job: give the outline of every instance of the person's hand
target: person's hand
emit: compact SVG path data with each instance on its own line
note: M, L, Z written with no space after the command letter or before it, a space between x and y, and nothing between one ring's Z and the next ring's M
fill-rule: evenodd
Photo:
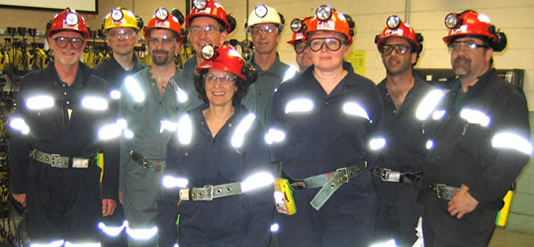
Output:
M13 195L12 193L14 199L24 207L28 206L27 205L27 197L26 193L20 194L13 193Z
M449 201L448 206L448 210L451 216L456 216L457 219L461 219L464 215L473 212L477 206L479 202L474 198L470 195L468 191L470 189L466 185L462 184L461 191L457 194Z
M102 210L103 216L107 216L112 215L115 209L117 204L115 200L111 199L103 199L102 204Z
M124 194L124 192L119 192L119 201L122 205L123 204Z

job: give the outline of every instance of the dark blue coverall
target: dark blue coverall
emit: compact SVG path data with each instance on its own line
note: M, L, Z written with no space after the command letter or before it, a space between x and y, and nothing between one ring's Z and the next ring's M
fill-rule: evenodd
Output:
M124 79L127 76L132 75L148 66L139 62L136 56L133 56L133 61L134 65L132 69L127 71L119 64L112 55L109 59L94 68L95 74L107 80L109 84L110 94L114 91L119 92ZM104 218L103 221L108 227L118 227L122 225L125 219L123 208L121 203L118 203L113 215ZM123 231L119 236L112 238L105 236L102 240L102 246L111 246L115 247L122 246L127 246L127 239L126 235ZM112 99L112 109L117 115L119 104L119 100ZM118 137L114 146L113 145L114 151L112 152L120 153L120 146ZM105 163L114 162L120 163L118 159L116 162L106 158ZM120 155L114 156L118 158ZM104 169L106 169L105 164L104 165Z
M369 150L369 141L378 133L383 117L382 103L374 82L354 73L351 64L344 62L342 67L349 72L328 96L313 75L314 66L307 69L303 75L284 82L278 89L273 98L272 119L272 127L285 132L285 141L273 144L273 152L277 161L281 162L284 172L295 179L299 179L336 171L336 169L353 165L359 162L368 161L368 168L339 188L318 212L310 206L310 202L320 189L293 190L298 213L290 216L279 214L280 228L278 242L279 246L367 246L374 230L376 207L376 197L371 174L369 170L376 160L376 155ZM367 113L369 119L348 114L343 111L344 105L350 103L359 104ZM307 99L314 103L312 109L291 110L287 114L289 104L295 99Z
M273 190L272 185L258 191L215 199L211 201L180 201L178 207L178 189L163 189L158 206L159 246L173 246L176 241L176 229L178 237L178 244L183 247L194 246L268 246L272 214L274 209ZM213 138L202 113L208 106L205 104L189 112L193 128L192 141L188 144L181 144L176 136L172 138L167 147L167 168L164 174L188 179L189 183L188 187L203 187L207 185L218 185L243 181L249 176L260 171L272 172L269 161L268 147L264 140L264 132L259 121L255 120L251 128L247 131L243 145L238 148L232 147L231 140L235 130L240 122L248 113L244 106L236 107L234 114ZM176 225L177 216L179 220L178 229Z
M17 131L11 131L9 148L11 189L13 193L27 193L28 231L32 242L45 243L61 239L75 243L82 241L98 242L98 231L97 224L102 219L102 198L118 200L118 163L109 163L109 169L104 173L102 183L100 183L101 170L93 159L88 168L57 168L29 157L29 153L34 149L50 154L56 154L67 157L94 158L103 145L104 158L119 154L110 153L106 143L98 141L98 130L105 125L113 122L113 114L110 110L97 111L83 107L80 102L84 96L95 96L107 99L108 88L105 80L92 74L92 70L80 62L75 80L71 86L61 81L53 64L45 69L31 72L24 77L20 87L15 115L24 119L30 130L29 135L23 135ZM38 95L46 95L54 98L54 105L48 109L33 110L28 108L26 104L27 100Z
M448 212L448 200L438 198L437 193L424 186L420 191L418 198L423 204L423 230L425 246L487 246L495 229L495 219L498 211L504 205L503 198L529 159L530 154L518 151L518 141L494 142L494 137L503 132L510 132L522 137L530 143L530 134L526 99L522 90L508 83L498 76L494 68L479 77L477 83L469 87L467 93L462 93L460 80L445 96L435 110L445 110L443 117L435 120L431 117L425 125L425 134L434 144L425 161L423 185L442 184L453 187L459 187L464 183L469 189L468 193L479 202L477 207L471 212L458 219ZM484 114L489 120L488 125L473 122L468 115L463 117L459 114L465 109L470 109ZM500 148L504 144L510 148Z
M398 246L412 246L416 239L416 228L418 220L422 213L421 205L416 200L417 195L420 188L424 159L427 152L425 145L427 140L423 137L423 121L416 119L416 110L421 100L433 87L419 77L415 76L414 85L407 94L401 106L397 109L391 97L387 91L385 78L377 87L382 97L384 106L384 131L387 143L378 160L376 166L398 172L409 173L406 180L403 174L400 182L382 181L382 174L374 174L373 179L377 195L377 215L375 233L375 241L384 242L394 238ZM418 177L416 182L408 179Z

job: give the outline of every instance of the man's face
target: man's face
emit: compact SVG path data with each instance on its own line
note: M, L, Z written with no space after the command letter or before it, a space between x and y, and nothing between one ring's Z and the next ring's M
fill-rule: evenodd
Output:
M180 46L176 38L171 30L165 29L154 29L150 31L150 35L147 41L149 51L152 57L152 61L154 65L166 65L174 62L175 53L176 54L179 52Z
M135 45L136 45L139 39L138 33L134 28L126 27L117 27L115 28L111 28L106 36L108 45L111 47L114 54L123 55L128 55L133 53Z
M215 18L200 16L194 18L189 26L188 31L189 39L196 53L196 54L200 54L202 47L208 44L214 46L221 46L224 42L228 34L226 30L221 32L221 27Z
M451 62L453 70L460 78L471 77L477 77L485 72L490 66L490 61L494 51L488 47L484 47L485 45L483 41L479 39L471 37L466 37L457 39L448 46L451 54Z
M294 49L296 53L296 61L299 67L300 72L302 72L312 65L312 61L307 48L306 50L306 45L303 41L299 40L294 42Z
M407 71L411 71L412 65L416 63L417 59L417 53L413 52L410 43L406 39L398 37L391 37L386 39L382 48L381 53L382 61L386 69L388 75L395 75L403 73Z
M63 65L73 65L79 62L84 49L86 45L86 43L82 36L79 32L71 31L63 31L56 33L48 39L50 46L50 48L53 52L54 60Z
M278 29L276 25L272 23L263 23L254 25L251 29L252 36L252 40L255 48L255 53L262 54L269 54L276 53L277 46L281 36Z

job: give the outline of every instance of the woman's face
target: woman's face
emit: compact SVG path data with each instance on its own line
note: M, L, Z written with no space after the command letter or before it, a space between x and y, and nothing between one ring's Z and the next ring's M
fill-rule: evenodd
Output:
M236 85L235 85L237 77L231 73L216 69L210 69L204 76L205 89L206 93L210 106L225 106L232 103L232 99L237 89Z
M336 32L328 31L318 31L311 34L308 38L308 51L315 69L326 72L341 68L343 61L344 57L348 55L350 51L349 47L346 43L346 40L344 36Z

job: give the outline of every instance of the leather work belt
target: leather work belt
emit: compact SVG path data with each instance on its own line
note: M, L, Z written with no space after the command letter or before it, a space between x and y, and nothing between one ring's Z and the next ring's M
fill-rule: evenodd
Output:
M205 201L210 201L214 199L229 196L237 195L241 194L241 187L240 183L226 183L228 184L217 185L215 186L209 185L199 188L192 188L180 189L179 194L180 200Z
M159 172L163 172L166 166L165 164L165 160L159 160L151 159L147 158L136 152L132 151L130 151L130 157L135 161L141 164L143 168L149 169L152 170Z
M375 166L372 173L383 181L386 182L409 183L418 182L422 180L422 172L417 173L413 173L394 171L389 169L376 166Z
M95 160L95 155L91 158L81 157L71 157L61 156L58 154L52 154L46 153L35 149L30 152L30 157L40 162L51 165L52 167L61 168L88 168Z
M461 187L456 187L448 186L444 184L426 184L426 187L431 190L435 192L436 192L437 197L444 200L451 200L455 195L461 191Z
M292 189L296 190L299 189L304 189L321 188L311 201L310 203L312 207L318 211L328 200L332 196L334 192L338 190L342 185L346 183L352 178L358 175L364 171L367 166L367 162L363 161L351 166L340 168L335 171L298 180L290 179Z

